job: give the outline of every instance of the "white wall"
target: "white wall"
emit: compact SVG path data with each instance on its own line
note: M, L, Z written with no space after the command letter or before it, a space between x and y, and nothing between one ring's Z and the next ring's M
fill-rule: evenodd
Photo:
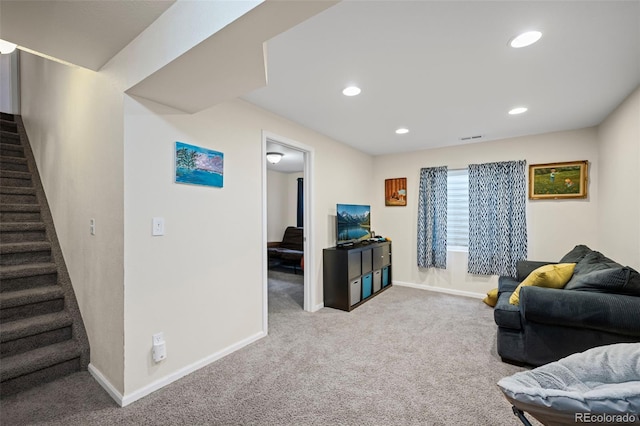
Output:
M303 173L284 173L271 170L267 170L267 241L281 241L285 230L289 226L296 226L297 222L297 178L303 177Z
M322 303L322 249L334 244L335 203L347 200L356 203L369 203L373 158L240 100L225 103L193 115L180 114L148 101L126 97L125 107L125 397L153 388L154 382L164 380L238 344L260 336L262 329L262 261L265 248L262 244L262 130L312 146L315 156L313 187L316 270L307 272L316 283L315 303ZM174 144L177 140L220 151L225 155L224 188L211 188L173 183ZM151 335L160 331L165 333L168 356L161 364L154 364L151 358ZM166 222L166 236L151 237L151 220L152 216L163 216Z
M121 393L124 389L123 314L123 143L123 95L103 75L83 69L69 67L23 52L21 56L22 114L54 220L56 229L87 332L91 348L91 362ZM96 219L96 236L91 236L89 230L89 218Z
M272 242L281 241L284 230L287 226L287 213L289 200L288 183L287 174L271 170L267 170L267 241Z
M598 250L618 262L640 270L640 88L638 88L598 127L600 172L599 177L599 216L598 220L599 240Z
M419 175L421 167L447 166L451 169L464 168L469 164L526 159L528 164L534 164L580 160L588 160L590 181L588 188L589 194L588 199L572 200L528 200L527 207L528 235L528 258L534 260L545 260L556 261L577 244L585 244L597 248L598 234L594 226L597 220L598 188L596 184L599 175L597 134L595 128L530 136L401 154L379 156L374 159L374 202L372 206L372 219L376 232L391 238L393 242L393 281L419 286L435 287L449 291L482 294L497 285L497 278L467 274L467 254L463 252L449 252L447 270L418 269L416 252L417 242L416 234ZM407 207L385 207L384 202L384 179L407 177L408 194Z

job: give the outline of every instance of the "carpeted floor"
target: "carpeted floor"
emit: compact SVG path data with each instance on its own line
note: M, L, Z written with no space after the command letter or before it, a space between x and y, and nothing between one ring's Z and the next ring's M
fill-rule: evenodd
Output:
M79 373L1 401L0 420L3 425L45 424L58 425L417 425L520 425L506 400L495 385L499 379L523 369L500 361L495 350L496 329L491 310L479 300L395 286L349 313L326 308L312 314L302 311L303 276L270 270L269 293L269 336L202 369L126 407L118 407L87 372Z

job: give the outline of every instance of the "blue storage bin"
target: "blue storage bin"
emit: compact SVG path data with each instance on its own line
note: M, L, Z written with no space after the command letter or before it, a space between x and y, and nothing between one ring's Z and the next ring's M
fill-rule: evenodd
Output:
M382 269L382 286L384 287L388 285L389 283L389 267L387 266Z
M372 295L373 274L370 273L362 277L362 298L365 299Z

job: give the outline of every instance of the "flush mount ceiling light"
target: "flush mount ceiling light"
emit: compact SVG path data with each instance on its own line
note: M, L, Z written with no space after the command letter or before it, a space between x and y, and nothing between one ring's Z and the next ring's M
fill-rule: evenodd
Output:
M349 86L344 89L342 93L346 96L352 97L350 96L355 96L361 93L361 89L359 87L355 86Z
M394 132L397 134L404 134L409 133L409 129L405 128L399 128Z
M518 107L511 109L508 113L511 115L516 115L521 114L527 111L529 109L525 107Z
M517 36L510 40L509 45L514 48L519 48L528 46L533 44L538 41L542 37L542 33L538 31L528 31Z
M268 152L266 155L266 160L272 164L276 164L279 163L282 158L284 154L277 152Z
M0 54L9 54L13 52L17 47L17 45L4 40L0 39Z

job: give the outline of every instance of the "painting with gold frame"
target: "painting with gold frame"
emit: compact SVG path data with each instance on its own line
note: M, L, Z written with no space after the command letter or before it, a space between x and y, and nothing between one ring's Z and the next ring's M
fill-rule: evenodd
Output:
M584 161L580 161L540 164L535 164L529 165L529 199L556 199L587 198L588 175L588 161Z
M385 179L385 206L406 206L407 204L406 195L407 197L407 178L395 178L391 179Z

